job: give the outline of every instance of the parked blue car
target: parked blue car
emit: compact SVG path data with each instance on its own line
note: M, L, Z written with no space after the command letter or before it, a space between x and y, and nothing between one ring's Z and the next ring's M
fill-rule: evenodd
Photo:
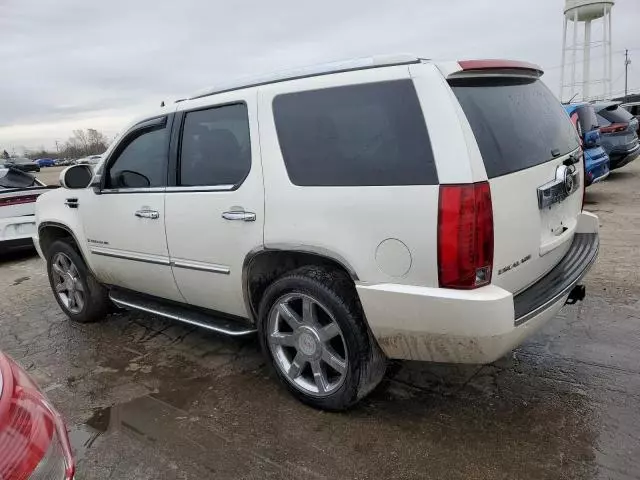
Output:
M40 158L42 159L37 159L35 162L37 163L39 167L50 167L55 166L55 160L50 158Z
M600 135L598 122L593 105L586 103L578 103L574 104L563 105L574 124L581 139L584 153L585 167L585 182L587 186L603 180L609 175L610 167L610 160L608 155L601 145Z

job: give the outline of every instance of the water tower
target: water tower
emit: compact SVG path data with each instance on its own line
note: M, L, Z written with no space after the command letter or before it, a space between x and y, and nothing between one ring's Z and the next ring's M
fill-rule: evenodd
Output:
M597 98L609 98L611 94L611 10L614 4L614 0L565 0L564 21L560 99L566 101L575 96L585 100ZM594 60L602 60L602 68L596 68L601 74L591 76L591 56L594 50L602 54L594 56ZM602 30L601 40L592 40L592 26ZM568 24L572 25L572 42L567 42ZM582 74L579 79L576 75L577 65L582 63ZM569 71L569 82L565 83ZM581 49L583 54L578 55ZM579 33L582 38L578 39Z

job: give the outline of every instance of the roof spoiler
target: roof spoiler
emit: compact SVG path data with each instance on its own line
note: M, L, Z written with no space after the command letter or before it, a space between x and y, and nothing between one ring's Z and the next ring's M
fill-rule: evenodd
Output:
M489 70L514 71L538 77L542 76L544 72L540 66L529 62L498 59L483 59L479 60L463 60L458 62L461 70L449 76L460 76L460 74L464 74L476 72L481 72Z

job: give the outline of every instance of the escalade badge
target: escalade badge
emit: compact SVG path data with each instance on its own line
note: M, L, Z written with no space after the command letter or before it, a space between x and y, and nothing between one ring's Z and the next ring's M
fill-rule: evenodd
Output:
M560 165L556 170L555 179L537 188L538 204L540 209L548 207L555 203L561 202L577 190L580 186L580 177L575 165Z

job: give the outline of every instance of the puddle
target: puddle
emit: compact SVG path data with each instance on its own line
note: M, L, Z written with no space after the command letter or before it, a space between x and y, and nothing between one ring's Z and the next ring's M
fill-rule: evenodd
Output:
M166 428L165 422L159 420L176 415L177 409L150 396L145 396L123 404L96 410L85 424L75 426L69 430L69 437L75 458L79 461L86 455L87 451L100 441L102 435L114 433L125 433L145 442L156 442L157 431Z
M25 276L15 279L11 286L16 286L30 279L32 277L26 276Z
M177 424L190 418L187 410L196 406L204 393L213 388L217 381L215 376L191 377L185 374L194 367L184 362L181 369L160 367L156 369L161 378L151 378L146 382L149 389L153 389L151 393L124 403L95 410L89 419L83 424L74 426L69 429L69 436L75 458L80 461L91 448L99 444L104 436L115 434L125 434L139 441L154 444L161 438L170 441ZM119 371L107 366L104 371Z

